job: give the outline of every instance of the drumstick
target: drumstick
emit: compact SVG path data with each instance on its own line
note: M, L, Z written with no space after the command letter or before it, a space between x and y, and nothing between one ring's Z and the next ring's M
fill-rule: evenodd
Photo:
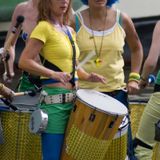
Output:
M91 51L84 59L82 62L80 62L76 68L77 70L81 67L94 56L96 55L95 51Z
M17 96L21 96L26 95L35 96L36 92L35 94L35 91L31 90L31 91L20 92L14 93L13 97ZM0 95L0 98L4 98L4 96L2 95Z

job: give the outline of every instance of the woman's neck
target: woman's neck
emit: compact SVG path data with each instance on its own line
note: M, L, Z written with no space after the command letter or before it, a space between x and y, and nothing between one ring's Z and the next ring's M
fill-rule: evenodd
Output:
M63 16L58 16L60 17L54 16L52 16L52 20L51 20L53 24L61 26L65 25L63 23Z
M101 9L89 8L88 9L89 13L92 17L93 18L98 19L104 17L104 15L105 15L107 11L106 12L107 8L105 7Z

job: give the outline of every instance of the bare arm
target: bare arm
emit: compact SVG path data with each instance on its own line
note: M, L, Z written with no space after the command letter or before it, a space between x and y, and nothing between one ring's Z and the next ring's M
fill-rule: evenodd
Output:
M150 73L151 73L155 70L157 63L160 53L160 20L156 25L153 32L152 41L148 56L146 60L145 61L142 72L142 77L145 79L147 79Z
M70 75L64 72L56 72L45 67L41 65L37 62L36 63L35 59L39 54L43 45L44 45L42 41L35 39L29 39L29 40L26 46L21 55L19 62L19 67L24 70L28 72L33 74L42 76L52 78L61 82L64 84L66 83L64 82L69 82L70 78L71 78Z
M129 48L131 52L131 72L134 72L139 73L141 68L143 57L143 50L140 40L136 31L133 23L130 17L129 17L125 14L123 14L123 25L126 35L126 41L129 46Z
M126 41L130 49L131 53L131 72L135 72L138 73L140 72L143 58L143 49L140 40L136 31L133 23L130 17L123 13L122 16L123 23L123 27L125 31L126 35ZM136 94L139 89L139 87L137 81L130 80L127 85L127 89L129 94Z
M11 44L8 45L10 46L6 46L8 47L4 49L7 50L9 52L10 58L8 62L8 64L11 75L10 75L12 79L12 76L14 76L14 67L15 51L15 45L17 41L17 39L20 33L21 29L20 28L22 27L19 27L14 35L13 37L12 35L12 39ZM7 33L6 39L4 45L5 47L6 45L6 43L8 39L11 34L13 35L12 31L17 22L17 18L19 15L23 15L23 9L25 5L26 2L22 3L21 3L17 5L14 11L12 16L11 23L10 27ZM6 73L6 69L5 67L5 71Z

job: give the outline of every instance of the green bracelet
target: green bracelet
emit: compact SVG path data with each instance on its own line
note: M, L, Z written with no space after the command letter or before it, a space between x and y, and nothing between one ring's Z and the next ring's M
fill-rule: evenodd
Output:
M129 81L134 81L138 83L139 83L140 80L133 78L129 78L129 80L127 81L131 82Z

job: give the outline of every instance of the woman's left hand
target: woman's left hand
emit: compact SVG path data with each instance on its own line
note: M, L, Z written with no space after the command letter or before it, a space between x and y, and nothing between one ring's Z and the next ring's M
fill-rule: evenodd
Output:
M91 73L90 75L89 73L88 81L95 82L100 82L104 84L106 84L106 80L105 77L104 77L101 75L95 73Z
M127 85L127 88L128 94L138 94L136 93L140 90L139 86L139 83L135 81L129 81Z

